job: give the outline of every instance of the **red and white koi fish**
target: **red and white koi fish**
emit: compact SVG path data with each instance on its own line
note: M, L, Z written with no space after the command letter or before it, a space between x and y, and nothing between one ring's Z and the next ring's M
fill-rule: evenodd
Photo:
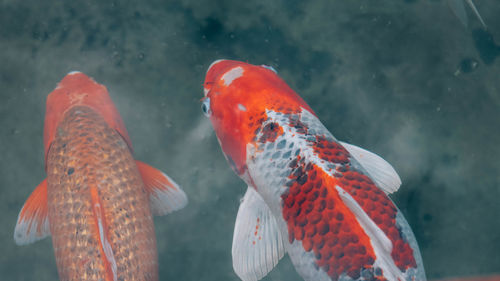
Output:
M105 87L79 72L70 72L47 97L44 137L45 158L47 178L34 190L22 208L15 228L14 239L18 245L29 244L51 234L60 280L158 280L158 260L152 215L163 215L182 208L187 204L187 197L177 184L162 172L133 158L131 142L119 113L112 102Z
M356 146L338 141L323 125L313 111L277 74L271 67L252 65L237 61L217 60L208 68L204 85L204 97L202 108L211 121L224 154L233 169L249 186L237 214L232 246L233 266L238 276L245 281L262 279L276 264L286 251L299 274L307 281L349 280L426 280L422 261L417 243L409 226L402 214L387 195L397 190L402 182L392 166L380 157Z

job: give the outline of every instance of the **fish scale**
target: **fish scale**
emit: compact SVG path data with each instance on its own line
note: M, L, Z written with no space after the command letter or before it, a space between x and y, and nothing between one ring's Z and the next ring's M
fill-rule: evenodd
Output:
M383 280L383 270L374 265L376 258L369 238L359 224L349 208L343 203L334 186L339 186L347 191L361 206L368 215L384 232L389 238L394 246L391 255L400 270L412 274L417 264L413 252L417 245L411 245L410 240L415 238L403 236L402 230L406 223L393 203L373 182L364 172L345 148L340 145L312 114L304 110L301 114L292 114L270 111L265 112L268 119L261 124L262 130L257 130L253 145L259 148L249 150L254 165L249 165L258 171L251 173L261 190L275 189L274 195L264 193L264 197L274 196L280 194L282 215L287 227L289 243L299 240L304 251L312 253L315 265L326 273L333 280L343 279L350 280L373 278ZM283 155L296 155L285 160L273 158L281 149ZM282 165L283 161L288 167L287 172L272 169ZM265 174L265 180L260 179L259 173ZM276 182L277 175L281 175L281 181ZM298 145L290 145L286 148L287 143ZM275 186L281 186L277 191Z
M55 254L61 280L114 280L151 280L157 280L158 265L154 229L151 213L141 178L131 154L124 140L114 129L110 128L101 116L88 107L76 106L67 112L57 130L57 134L49 152L47 160L49 216ZM102 206L105 225L108 230L105 237L111 246L113 257L112 261L105 259L99 230L93 215L90 190L92 186L96 187ZM106 271L106 263L116 263L117 272L115 278Z
M317 136L317 141L311 144L319 158L342 166L336 168L335 178L339 179L337 184L351 195L358 203L368 215L384 232L389 238L394 246L391 254L396 264L403 272L409 268L416 267L416 262L413 256L413 251L408 242L403 240L400 230L401 226L396 223L396 215L398 210L389 198L378 188L375 185L371 179L360 171L351 167L350 163L355 161L349 154L347 150L335 141L331 141L321 136Z
M173 180L161 171L132 157L133 148L125 126L105 87L81 72L69 72L47 97L44 131L45 169L48 176L34 190L21 209L14 232L14 240L19 245L26 245L52 235L57 265L61 280L158 280L158 261L152 215L166 215L187 205L187 196Z
M287 227L288 237L291 244L296 240L301 242L303 250L313 254L315 265L326 273L333 281L342 277L355 280L363 276L383 280L382 270L374 265L376 258L371 245L370 239L358 223L355 216L343 202L335 189L337 185L345 189L362 205L367 213L390 238L395 246L391 252L396 264L403 272L416 266L412 248L408 242L404 241L396 221L397 209L386 195L375 186L371 179L350 165L355 161L343 147L336 142L326 129L322 129L312 115L305 112L306 119L296 114L292 115L278 112L267 111L268 119L261 124L262 128L254 138L255 144L259 148L251 151L252 161L260 172L251 173L262 191L277 186L275 178L283 177L278 185L282 187L274 194L280 194L282 215ZM289 166L286 173L270 170L282 165L283 160ZM303 153L307 150L313 151L317 161ZM290 155L288 159L276 159L273 155ZM309 127L316 128L312 131L319 133L311 138ZM264 178L274 180L258 180L260 173L266 174ZM293 145L286 147L287 142L291 144L302 144L292 150ZM318 165L320 161L330 164L322 167ZM289 131L288 137L283 135L283 131ZM293 150L295 157L291 157ZM362 188L361 192L355 193Z
M298 114L288 114L277 112L267 111L268 120L260 126L264 128L269 127L269 124L274 124L275 131L284 131L288 134L282 134L278 137L263 129L256 137L258 149L252 151L252 164L248 166L253 171L252 176L263 195L265 200L272 201L271 205L282 206L276 211L278 216L283 218L287 230L289 243L292 244L296 241L301 244L302 250L310 253L316 268L323 271L333 280L337 280L343 274L354 280L358 279L362 273L366 276L375 276L372 266L375 258L369 239L356 221L355 217L343 203L334 188L338 181L326 172L303 153L308 149L305 145L310 144L308 132L309 120L315 120L311 117L302 119ZM287 158L275 159L270 156L281 150L285 154L292 155ZM327 133L325 129L321 130L322 125L310 125L318 132ZM274 194L266 194L265 190L275 190ZM260 173L267 174L264 178L258 177ZM367 272L363 273L360 269L367 267ZM272 138L264 137L271 134ZM277 201L282 203L272 204ZM275 181L279 178L279 184ZM309 150L313 150L311 145Z
M344 271L353 279L359 278L360 268L372 266L375 259L374 253L371 249L369 240L356 222L356 218L347 208L333 189L335 182L316 166L311 165L309 170L297 167L302 175L309 175L308 179L302 183L293 177L289 180L292 184L287 192L282 195L283 201L292 198L291 202L283 206L283 215L288 224L289 240L292 244L294 239L300 240L305 251L312 251L316 258L316 265L322 268L335 281Z

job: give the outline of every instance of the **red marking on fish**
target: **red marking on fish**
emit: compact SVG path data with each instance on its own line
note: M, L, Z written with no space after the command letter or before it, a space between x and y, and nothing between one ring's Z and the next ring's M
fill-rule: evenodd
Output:
M269 123L262 128L262 135L259 139L258 141L262 143L270 142L274 142L278 136L282 135L283 133L283 128L278 125L280 124L274 123Z
M375 257L369 239L357 222L355 217L342 202L337 193L332 187L338 184L337 180L328 175L320 168L314 165L302 163L295 167L288 183L289 187L288 191L282 195L283 203L283 216L288 226L289 240L292 244L294 239L301 241L305 252L312 251L317 258L316 264L324 270L334 280L338 279L341 274L345 272L353 279L359 278L360 268L372 267Z
M317 141L312 145L320 158L334 163L341 164L335 175L338 180L337 184L350 194L358 203L368 215L384 232L391 241L393 245L392 253L391 254L396 264L403 273L407 268L416 267L416 262L413 255L413 251L407 242L403 241L402 235L395 226L396 224L396 215L398 211L392 202L373 182L369 177L345 164L349 163L349 152L342 146L336 142L328 140L323 137L317 137Z

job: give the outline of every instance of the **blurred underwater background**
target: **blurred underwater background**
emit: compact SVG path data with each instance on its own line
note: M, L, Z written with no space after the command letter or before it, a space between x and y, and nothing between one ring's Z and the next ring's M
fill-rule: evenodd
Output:
M231 243L236 211L247 186L232 171L224 158L209 122L200 111L205 71L213 60L224 58L269 65L307 102L335 137L377 153L394 166L404 183L392 197L410 224L419 243L428 279L500 273L500 39L500 2L496 0L474 1L487 29L466 5L467 26L446 0L372 1L368 0L330 1L229 1L223 0L141 1L24 1L2 0L0 4L0 119L1 180L0 213L3 226L0 230L0 280L58 280L51 240L46 239L28 246L17 246L12 237L19 211L33 189L45 178L43 152L43 125L46 97L69 71L80 70L106 86L123 118L135 149L136 158L164 171L183 187L189 198L188 207L167 216L155 218L161 280L239 280L232 268ZM287 256L264 280L301 281Z

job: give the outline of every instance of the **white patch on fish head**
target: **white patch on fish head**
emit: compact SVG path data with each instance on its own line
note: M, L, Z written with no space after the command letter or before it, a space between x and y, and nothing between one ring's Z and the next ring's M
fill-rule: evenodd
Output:
M239 110L243 111L247 111L246 107L243 105L241 104L239 104L237 105Z
M239 66L231 69L222 75L221 79L223 82L225 86L229 86L234 80L242 76L244 72L243 68Z

